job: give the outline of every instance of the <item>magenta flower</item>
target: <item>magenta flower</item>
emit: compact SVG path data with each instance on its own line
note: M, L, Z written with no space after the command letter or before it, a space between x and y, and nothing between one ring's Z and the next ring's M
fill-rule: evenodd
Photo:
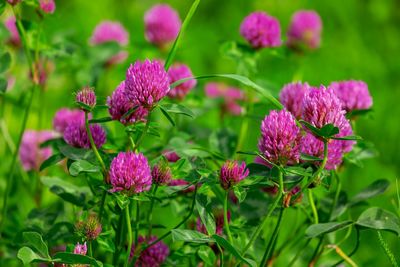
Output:
M180 158L180 157L176 152L168 150L166 150L162 153L165 158L170 162L177 162Z
M254 12L245 17L240 26L240 33L250 44L253 48L257 49L267 47L276 47L281 45L281 33L279 21L275 18L263 12Z
M220 170L220 176L219 174L220 182L221 186L226 190L227 190L239 183L240 181L244 179L249 175L249 171L246 167L245 161L240 164L236 161L226 161Z
M9 31L10 35L8 42L9 43L12 45L17 47L20 46L21 42L21 41L18 30L16 24L16 20L14 16L10 16L5 20L4 24L8 31Z
M207 97L212 98L223 98L224 101L221 107L223 112L227 112L233 115L240 115L242 112L242 108L237 101L244 100L244 96L243 91L239 89L234 87L230 87L223 83L210 82L205 85L205 93Z
M85 114L82 110L76 109L60 108L56 113L53 120L53 129L58 132L62 134L64 133L69 124L79 121L83 124L85 119Z
M129 41L129 34L126 30L121 23L112 21L103 21L97 25L90 39L90 43L93 45L96 45L108 42L115 42L123 46L127 45Z
M301 153L302 153L323 159L324 155L324 148L323 141L317 138L310 133L306 133L306 135L302 138L301 143ZM325 169L330 170L336 169L342 163L343 153L343 149L342 142L349 142L347 141L330 140L328 144L328 159L326 164ZM320 162L317 162L315 164L319 166Z
M94 108L96 105L96 95L93 89L93 88L88 87L84 87L79 91L77 93L75 99L77 103L82 103L92 108Z
M75 246L73 253L75 254L86 255L87 251L87 246L85 241L83 244L81 244L78 242Z
M54 0L39 0L40 8L41 8L43 12L50 14L54 13L55 9L56 9L56 5Z
M167 245L163 241L159 241L159 242L141 252L135 264L136 267L158 267L162 265L168 257L169 253L169 249ZM142 236L138 236L138 247L145 244L149 244L157 240L159 238L156 236L152 236L149 238ZM130 254L131 259L135 252L135 246L136 245L132 244L132 248Z
M330 90L331 88L336 95L341 101L343 108L347 111L370 109L372 105L372 99L368 90L368 86L365 82L361 81L350 80L348 81L332 82L329 87Z
M145 121L146 116L148 115L148 111L137 103L131 102L126 98L125 93L125 81L122 81L114 91L111 96L107 98L107 104L109 108L109 112L113 120L117 120L121 122L121 123L125 125L134 123L140 121ZM136 110L133 113L126 117L122 116L135 106L138 106Z
M147 40L151 43L156 45L162 47L171 42L177 37L180 30L181 25L181 21L177 12L168 5L166 4L159 4L154 6L149 10L145 14L144 18L145 30L145 36Z
M292 114L284 110L278 111L272 110L269 115L264 118L261 125L261 137L258 143L258 147L262 155L269 161L275 164L283 165L297 163L300 155L300 150L301 130L296 124L295 119Z
M298 119L301 118L303 105L303 98L310 88L309 83L293 82L292 83L286 84L282 89L279 97L280 101L287 110L292 113L294 117Z
M223 236L224 222L224 215L222 210L218 210L220 211L214 212L216 214L214 214L216 226L216 234L221 236L222 234ZM198 218L196 222L196 230L199 232L206 234L208 234L205 226L202 222L200 218ZM231 220L231 214L229 210L228 210L227 214L228 220L229 223Z
M64 132L64 139L66 143L74 147L81 148L91 148L90 141L86 130L84 121L78 121L74 121L69 124L66 128ZM91 124L89 127L95 144L98 149L106 142L106 134L104 129L100 125L96 124Z
M183 64L175 64L171 66L171 67L168 71L169 81L170 79L170 84L171 84L177 81L185 78L189 78L193 77L192 71L190 69L187 65ZM174 98L181 100L188 94L188 92L196 86L197 82L195 79L190 79L170 90L168 94L169 97Z
M295 13L292 17L288 32L287 33L288 41L288 46L297 48L306 47L309 49L315 49L319 47L320 43L322 27L322 22L320 17L317 12L313 11L301 10Z
M151 173L153 183L159 185L165 185L169 183L171 181L172 177L171 168L169 167L167 162L164 161L166 160L161 160L159 163L153 166Z
M128 100L134 103L138 103L148 109L152 109L156 103L160 101L170 90L169 83L170 85L168 75L159 61L155 61L145 60L144 62L136 61L133 65L131 64L126 73L125 88L125 93Z
M19 153L20 160L24 169L24 170L28 171L33 170L39 170L41 164L45 160L51 156L52 152L51 148L48 147L44 148L40 148L41 143L53 138L53 133L49 131L42 131L26 130L23 135Z
M346 112L342 110L342 106L341 102L334 93L333 90L327 90L323 85L319 88L311 88L308 92L304 97L303 102L303 107L302 118L306 121L314 126L314 127L321 128L327 124L332 124L337 127L341 130L344 122L342 118Z
M144 155L140 153L126 152L121 152L112 160L109 173L110 177L111 184L113 187L112 192L125 191L132 194L136 194L150 189L152 182L151 172L149 164L147 159Z

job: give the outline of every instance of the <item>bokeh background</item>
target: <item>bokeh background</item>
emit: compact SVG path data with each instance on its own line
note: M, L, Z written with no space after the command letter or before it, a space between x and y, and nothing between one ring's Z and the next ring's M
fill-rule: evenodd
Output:
M235 73L236 67L231 60L221 54L220 47L224 42L232 40L243 42L239 34L239 26L244 16L255 10L263 10L280 19L283 34L285 34L292 14L298 9L313 9L319 13L323 22L322 47L311 53L276 57L267 49L263 50L259 59L258 72L251 78L270 89L277 95L282 85L296 79L308 82L313 85L328 84L333 80L358 79L366 81L374 100L373 112L359 120L357 124L357 133L375 145L376 157L364 161L363 167L348 164L341 174L345 189L351 196L378 178L386 178L392 183L389 189L383 196L373 199L370 203L398 213L394 204L396 200L396 181L400 173L400 59L400 2L396 0L351 0L341 1L271 0L202 0L189 26L177 54L177 59L189 65L196 76L215 73ZM127 61L101 74L96 85L99 95L104 99L123 79L129 63L137 59L152 58L163 58L166 54L159 53L156 48L149 46L144 38L143 21L144 12L159 1L110 0L83 1L79 0L58 0L56 12L45 21L44 33L50 43L62 43L85 47L89 47L88 40L96 24L105 19L120 21L130 33L129 56ZM31 116L28 123L28 128L51 128L52 117L58 108L73 105L72 93L90 80L90 63L82 62L82 58L87 57L89 62L96 56L93 52L77 57L73 56L58 64L49 78L48 87L44 95L37 95ZM363 231L361 239L361 246L353 259L362 266L389 266L389 262L378 244L376 233L369 231ZM15 137L19 127L21 110L17 107L11 106L6 109L7 122L11 135ZM25 90L28 83L25 67L14 63L11 74L19 77L14 86L16 92ZM182 19L191 5L191 1L170 0L166 2L177 9ZM206 125L217 128L219 121L211 117L199 117L192 125ZM254 149L259 132L254 130L248 136L244 150ZM392 234L385 235L394 252L398 252L399 239ZM38 127L37 109L43 109L45 118ZM204 82L200 81L196 89L196 94L202 95ZM260 120L252 120L250 129L259 129ZM349 242L342 249L349 251L353 244ZM260 110L260 116L265 115L270 107L266 106L264 111ZM238 130L238 122L233 119L230 123ZM5 37L6 33L3 28L0 36ZM1 141L1 150L4 151L4 143ZM6 158L2 166L9 163Z

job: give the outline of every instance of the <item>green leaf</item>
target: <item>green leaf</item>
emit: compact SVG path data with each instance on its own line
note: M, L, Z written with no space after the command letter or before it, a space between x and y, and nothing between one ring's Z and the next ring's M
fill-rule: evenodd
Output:
M39 256L46 258L50 258L49 251L48 253L48 248L42 237L39 233L35 232L24 232L22 235L25 244L33 249L41 255Z
M304 161L322 161L323 159L310 155L305 154L301 153L300 155L300 159Z
M208 246L202 246L198 249L197 253L198 255L207 265L214 266L214 264L216 261L216 256L213 250Z
M130 109L124 114L123 115L120 120L124 120L125 119L135 112L139 107L139 105L137 105L135 106Z
M93 152L89 149L76 148L65 144L64 145L60 145L59 148L60 152L68 158L72 160L88 159L91 157L93 157Z
M105 117L101 118L93 119L89 120L90 125L91 124L98 123L103 123L108 122L114 120L110 117Z
M90 111L88 112L92 111L93 108L90 106L82 102L76 102L76 103L79 107L80 108L84 110L85 111Z
M175 123L173 119L168 113L162 106L159 106L161 111L163 114L169 121L174 128L176 124Z
M213 242L213 239L202 233L197 231L192 230L174 229L172 230L171 231L173 240L176 241L181 241L193 243L206 243Z
M77 254L65 252L58 252L53 256L53 260L56 262L68 264L88 264L91 266L102 267L103 265L102 263L88 256Z
M165 104L161 105L158 105L161 107L166 111L169 113L173 113L185 115L189 117L194 118L195 116L195 114L188 108L182 105L178 104Z
M55 154L50 157L43 162L40 167L40 171L41 171L51 166L56 164L65 158L66 157L63 154L59 153L56 154Z
M42 257L36 253L30 248L25 246L18 250L17 257L22 261L24 265L27 265L32 262L51 262L51 259L47 259Z
M386 230L394 232L400 237L400 221L398 217L394 214L390 212L377 207L373 207L368 209L361 214L356 222L357 225L377 230Z
M185 32L187 27L197 8L200 2L200 0L195 0L191 6L183 22L178 35L174 42L172 47L166 59L164 67L167 72L172 63L174 58L180 42L184 32Z
M228 242L227 240L220 236L214 234L212 237L220 246L224 248L238 259L251 266L257 266L257 264L252 260L244 258L233 246L233 245Z
M388 180L384 179L380 179L375 181L370 185L356 195L350 200L350 204L354 204L368 199L384 193L389 186L390 184Z
M202 194L198 194L196 197L196 207L199 213L200 217L201 220L206 229L208 234L210 235L215 234L216 230L216 224L213 216L208 207L208 201L207 196Z
M77 176L81 173L92 173L101 172L101 168L98 166L94 165L91 163L85 160L79 160L75 161L70 165L69 170L71 176Z
M240 186L236 186L238 187L234 187L234 193L237 198L238 198L239 202L240 203L244 201L247 195L247 191L242 187Z
M113 195L116 199L117 204L121 210L124 210L125 208L130 202L129 198L124 194L116 193L113 194Z
M0 78L0 94L2 94L6 92L8 85L8 84L7 80Z
M49 177L43 176L45 177L41 177L41 180L44 185L50 189L50 191L62 198L64 200L78 206L84 206L86 197L91 194L89 187L79 187L75 185L57 177Z
M4 54L0 56L0 73L2 73L6 71L10 66L11 62L11 55L7 52L5 53Z
M358 140L362 140L362 137L354 135L349 135L351 136L337 137L331 137L331 139L338 140L353 140L357 141Z
M351 221L345 221L343 222L334 222L324 223L314 224L310 226L306 229L306 235L311 238L313 238L322 235L339 230L349 226L353 224L353 222Z
M299 122L312 132L315 136L326 138L331 138L335 135L339 133L339 128L334 126L333 124L327 124L322 127L323 128L318 128L314 126L306 121L302 120L299 120Z

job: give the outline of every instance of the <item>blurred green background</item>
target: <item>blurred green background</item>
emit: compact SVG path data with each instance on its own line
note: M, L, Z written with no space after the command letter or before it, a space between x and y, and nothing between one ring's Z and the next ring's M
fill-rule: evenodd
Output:
M313 85L328 84L335 80L358 79L366 81L374 100L373 112L365 118L361 118L357 124L357 133L365 139L374 143L379 157L366 160L362 168L349 164L341 174L345 189L351 196L378 178L385 178L391 181L392 185L384 196L371 200L372 204L396 212L394 204L396 192L395 180L400 176L400 104L400 0L350 0L344 1L266 0L202 0L184 37L177 54L177 59L189 65L195 75L201 75L215 73L235 73L236 67L230 60L221 56L220 45L227 41L234 40L243 42L239 34L239 26L244 16L255 10L262 10L280 19L284 38L292 13L300 9L313 9L319 13L323 22L322 47L316 51L302 55L290 55L286 57L275 57L265 48L261 53L257 74L252 78L257 82L271 85L276 96L282 85L298 78ZM88 46L88 40L96 24L105 19L120 21L130 32L129 57L126 62L102 74L98 83L99 94L104 98L124 79L125 72L130 62L148 57L162 57L155 48L149 47L144 38L143 27L143 13L159 1L109 0L86 1L76 0L58 0L56 12L47 18L43 29L49 42L67 41L83 46ZM42 128L51 128L53 113L62 106L72 106L73 100L72 94L86 81L85 70L74 69L70 72L69 65L60 63L50 77L43 105L34 104L34 110L39 108L44 109L46 118L43 122ZM389 262L377 242L377 234L364 230L361 240L361 247L354 259L362 266L388 266ZM177 9L182 19L193 1L171 0L165 2ZM252 130L244 147L248 150L254 149L259 133ZM19 121L17 113L13 113L15 118L7 122L12 136L16 136ZM384 234L390 240L394 253L398 252L399 240L391 234ZM198 123L217 127L219 122L199 118ZM32 112L28 129L37 127L36 113ZM24 90L27 82L18 78L16 82L16 90ZM14 74L19 77L25 77L18 65L13 67ZM258 129L260 121L252 120L251 129ZM201 81L196 90L202 91L205 82ZM83 62L75 62L79 68ZM232 121L232 126L236 126L238 122ZM352 244L343 248L349 250ZM265 107L265 115L270 107Z

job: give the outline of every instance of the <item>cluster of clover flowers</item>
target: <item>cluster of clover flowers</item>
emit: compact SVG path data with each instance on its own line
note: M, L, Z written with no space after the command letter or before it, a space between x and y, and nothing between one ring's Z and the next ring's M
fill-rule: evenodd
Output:
M130 135L131 151L117 153L107 168L98 150L106 143L106 132L101 125L89 122L92 117L91 112L97 105L95 90L87 86L76 93L76 99L79 109L61 108L54 117L53 124L54 131L25 131L19 153L24 170L39 170L40 164L51 155L51 148L40 148L41 143L58 135L63 137L64 141L71 146L79 148L92 149L102 169L105 183L111 187L110 192L130 196L151 190L152 186L174 185L185 185L188 192L197 190L198 185L192 186L184 180L173 179L171 169L168 162L176 162L180 157L173 151L165 151L164 158L151 167L146 156L139 151L141 143L148 129L152 113L162 99L167 96L181 101L196 85L193 75L189 67L183 64L176 64L166 70L160 61L146 60L142 62L137 61L128 68L125 78L107 99L108 110L111 118L127 126L142 122L146 123L145 128L135 142ZM344 154L350 152L354 144L352 126L345 113L371 108L372 102L366 83L360 81L332 82L329 86L313 87L306 83L295 82L285 85L280 94L280 100L284 107L284 110L272 110L262 121L260 130L261 134L258 144L259 153L254 162L264 165L268 168L277 168L279 174L274 189L277 193L274 201L260 224L255 230L241 252L243 256L256 240L275 208L281 203L283 207L289 207L290 196L307 190L312 200L311 187L319 184L324 170L335 170L341 166ZM137 237L133 242L129 209L128 205L125 210L129 240L126 265L130 262L139 266L160 266L169 255L169 247L161 240L166 236L158 237L153 235ZM162 48L177 37L181 24L179 17L173 9L166 5L156 5L145 14L146 37L148 41ZM253 48L273 47L281 45L280 26L276 19L262 12L255 12L245 18L240 28L240 32ZM313 50L319 46L322 26L319 15L312 11L299 11L293 17L288 34L287 46L299 48L303 45ZM227 207L229 192L250 174L245 162L227 160L219 170L219 183L226 192L224 211L216 215L216 234L221 235L225 232L233 245L233 237L229 228L230 212ZM304 187L284 188L284 168L302 163L301 153L312 157L315 171ZM119 22L106 21L97 26L89 42L94 45L112 41L124 46L128 43L128 34ZM226 101L226 108L233 114L240 114L240 108L235 101L239 99L243 100L243 94L234 88L224 87L211 83L206 86L206 94L212 97L223 97ZM85 241L95 240L102 230L100 222L103 206L97 216L91 216L86 220L77 223L76 228ZM14 23L10 23L8 28L12 34L9 42L19 44L19 36ZM85 255L88 250L86 242L76 245L73 253ZM109 59L110 64L118 63L126 59L126 53L122 52ZM207 233L206 228L199 218L196 224L197 231ZM10 4L15 5L20 1L7 0ZM172 89L171 84L182 81Z

